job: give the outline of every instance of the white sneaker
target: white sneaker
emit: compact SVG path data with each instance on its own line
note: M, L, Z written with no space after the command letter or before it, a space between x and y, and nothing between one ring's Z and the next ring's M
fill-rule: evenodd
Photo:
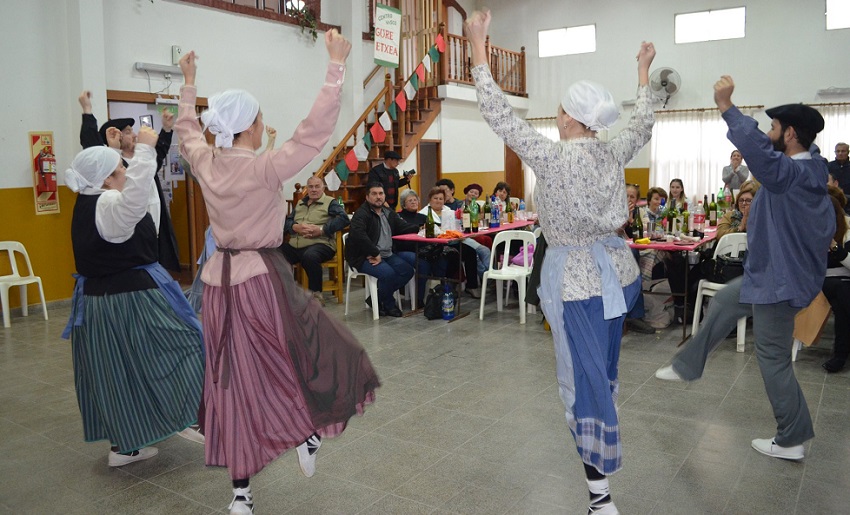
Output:
M620 515L620 513L612 501L600 506L595 506L592 502L588 509L588 515Z
M193 442L201 444L205 444L205 437L200 431L199 426L195 425L190 425L190 426L181 431L177 433L177 435Z
M233 488L234 498L228 508L230 515L248 515L253 513L253 507L254 507L252 494L250 486L246 488Z
M671 364L666 366L658 369L655 374L655 377L662 380L671 381L677 381L681 382L685 380L679 376L675 371Z
M155 447L145 447L140 449L131 455L121 454L110 450L108 457L108 465L111 467L120 467L131 463L148 459L158 455L158 449Z
M314 435L296 448L300 467L304 475L309 478L315 474L316 468L316 458L318 449L321 445L321 440ZM316 447L316 451L311 455L309 452L308 441L312 446Z
M790 460L800 460L804 458L804 447L802 444L789 447L783 447L776 444L773 439L754 439L751 443L752 448L765 455L778 458Z

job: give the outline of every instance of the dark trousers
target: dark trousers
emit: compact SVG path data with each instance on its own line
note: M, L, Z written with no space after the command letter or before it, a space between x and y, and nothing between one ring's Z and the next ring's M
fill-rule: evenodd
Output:
M381 259L380 263L373 265L366 259L358 268L359 272L378 278L378 296L379 306L386 309L394 305L393 293L397 290L405 285L414 276L414 268L408 263L413 261L412 253L407 253L401 252ZM407 256L402 257L401 254L411 254L410 258Z
M823 286L823 292L832 308L834 315L835 338L834 343L833 357L846 362L850 353L850 277L826 277Z
M301 248L294 248L288 243L284 243L280 248L288 262L292 264L301 264L308 278L309 289L314 292L322 292L323 277L322 264L334 257L335 251L327 245L320 243Z

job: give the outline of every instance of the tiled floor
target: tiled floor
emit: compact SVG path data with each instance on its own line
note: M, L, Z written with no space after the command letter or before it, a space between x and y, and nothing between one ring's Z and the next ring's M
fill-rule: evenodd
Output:
M294 452L287 453L252 480L258 513L483 513L585 513L587 498L583 472L563 416L555 379L551 337L534 315L521 327L515 309L498 314L490 304L483 322L473 315L451 324L418 316L372 322L357 293L347 322L366 348L384 383L376 403L338 439L325 441L318 458L318 473L310 480L300 474ZM672 356L681 329L677 326L652 337L629 333L623 340L621 364L621 414L626 468L610 478L614 499L623 514L825 514L850 512L850 373L826 375L820 367L832 342L828 334L820 349L804 350L795 366L813 415L817 437L806 446L807 457L801 464L765 457L750 449L750 439L771 436L775 428L748 334L746 354L735 353L735 339L727 339L711 358L704 379L689 385L657 381L652 373ZM231 498L226 470L204 467L202 446L175 437L160 443L158 457L118 469L106 467L107 443L83 444L68 343L58 338L69 309L54 308L47 323L36 312L28 318L14 317L11 329L0 329L0 513L222 513ZM329 302L328 309L343 319L343 307ZM470 298L463 307L478 309Z

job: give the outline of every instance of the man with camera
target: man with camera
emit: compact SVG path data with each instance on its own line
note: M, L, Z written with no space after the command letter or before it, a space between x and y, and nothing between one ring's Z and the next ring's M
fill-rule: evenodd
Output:
M409 185L411 176L415 174L415 169L405 173L399 177L397 168L401 159L401 154L391 150L384 153L384 162L372 168L369 173L368 180L369 184L376 182L380 183L384 186L385 200L385 205L395 212L398 202L398 189L402 186Z

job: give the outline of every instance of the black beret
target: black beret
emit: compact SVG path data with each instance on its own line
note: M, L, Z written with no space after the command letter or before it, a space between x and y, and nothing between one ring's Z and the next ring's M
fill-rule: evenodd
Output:
M471 183L473 184L470 184L464 188L464 194L468 194L471 189L475 189L479 191L479 194L483 192L483 190L482 186L476 183Z
M772 119L777 119L784 124L794 127L797 130L809 131L816 135L824 129L824 120L820 113L812 107L801 104L788 104L779 106L766 110L766 114Z
M132 118L119 118L110 120L103 124L99 130L100 135L104 144L107 144L106 132L108 128L113 127L117 128L120 131L129 126L130 127L134 126L135 120Z
M384 157L385 161L387 159L392 159L401 160L402 156L398 153L394 151L390 150L390 151L385 152Z

